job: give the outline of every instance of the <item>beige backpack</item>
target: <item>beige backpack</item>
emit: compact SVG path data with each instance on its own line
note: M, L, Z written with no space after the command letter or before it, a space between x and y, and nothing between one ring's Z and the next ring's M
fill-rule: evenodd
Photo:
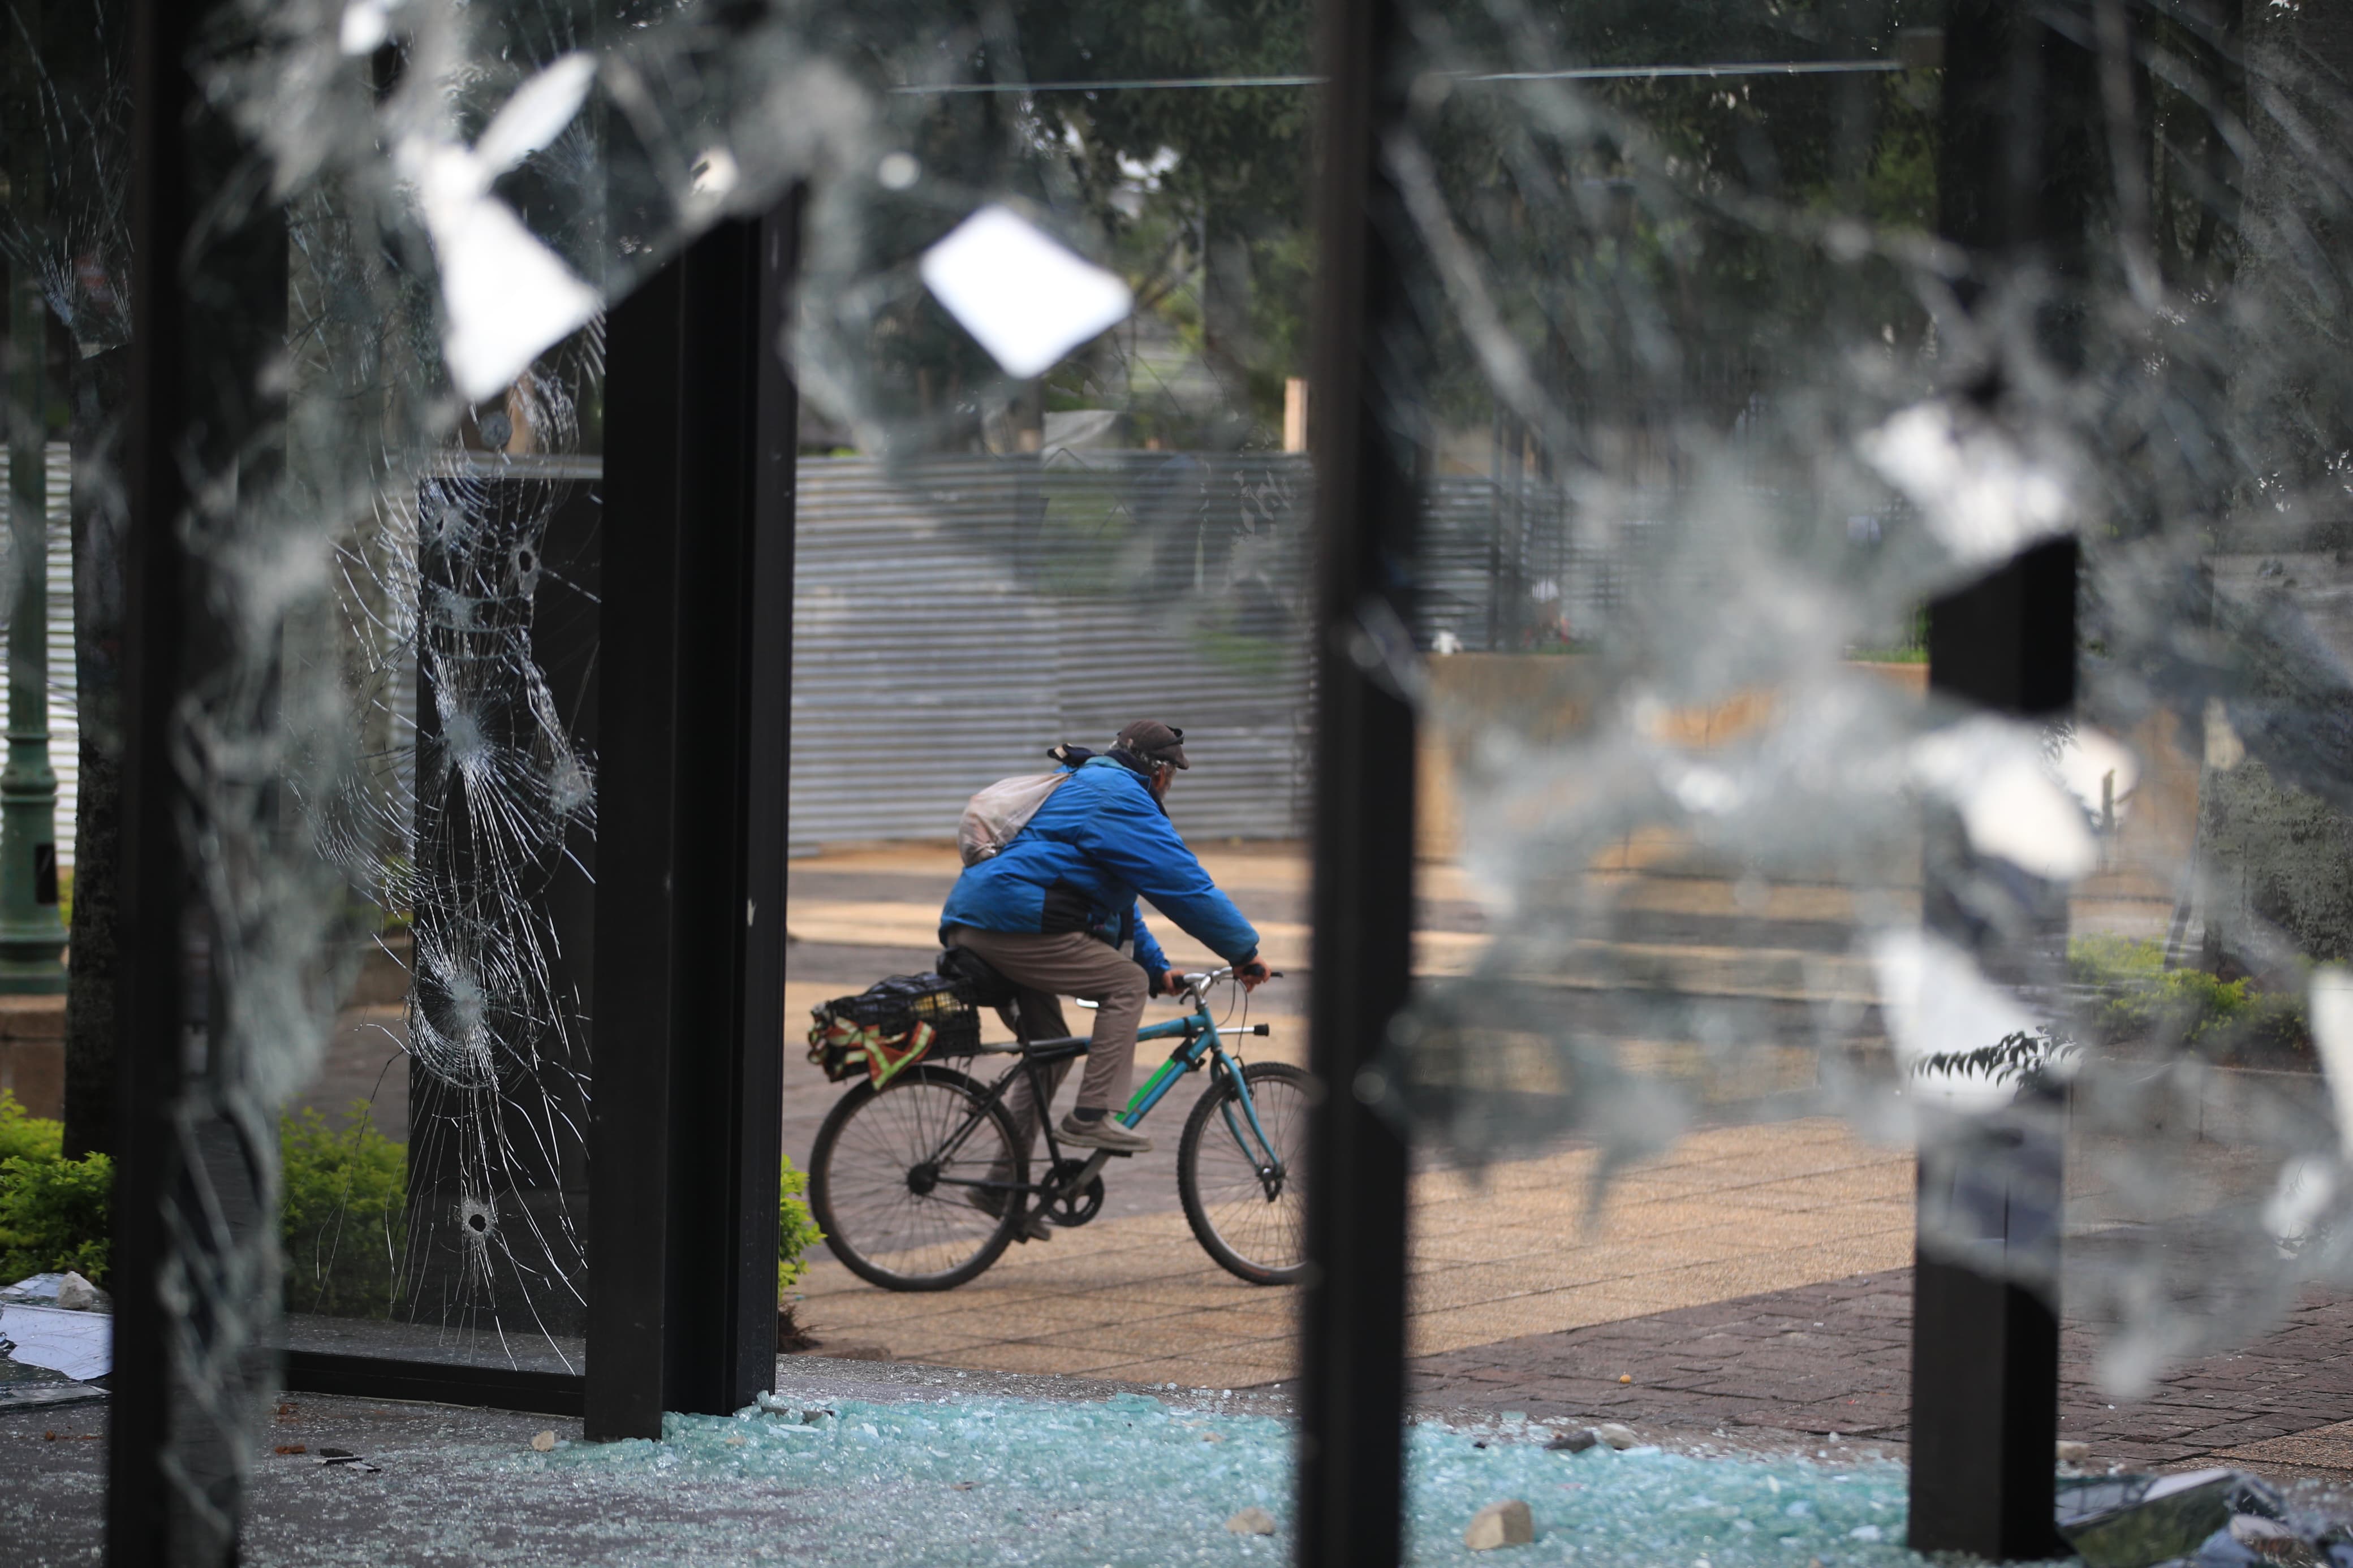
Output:
M962 863L968 868L997 855L1018 834L1055 789L1073 775L1067 771L1008 778L989 785L971 797L960 818L957 836Z

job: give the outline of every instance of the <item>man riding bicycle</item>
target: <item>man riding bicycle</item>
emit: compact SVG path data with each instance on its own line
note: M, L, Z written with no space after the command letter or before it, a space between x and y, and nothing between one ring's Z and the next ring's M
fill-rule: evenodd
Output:
M1065 1033L1059 996L1068 994L1096 1003L1097 1010L1075 1107L1055 1128L1060 1142L1125 1154L1148 1152L1154 1145L1111 1115L1129 1096L1139 1026L1147 995L1174 994L1184 984L1140 918L1139 896L1229 963L1249 990L1269 978L1254 929L1219 889L1171 825L1163 804L1176 771L1189 768L1179 730L1150 719L1127 725L1107 753L1079 763L1001 851L965 869L942 910L941 942L973 952L1018 988L1022 1037L1043 1039ZM1022 1147L1034 1145L1040 1115L1025 1078L1008 1098ZM1047 1068L1050 1101L1070 1063Z

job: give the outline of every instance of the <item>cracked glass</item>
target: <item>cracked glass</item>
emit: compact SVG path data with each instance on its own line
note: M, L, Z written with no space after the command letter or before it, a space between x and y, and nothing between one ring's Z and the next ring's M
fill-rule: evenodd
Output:
M1069 739L1101 748L1153 690L1174 691L1224 776L1173 807L1195 835L1285 836L1296 826L1303 738L1306 460L1299 448L1303 168L1225 177L1153 138L1270 133L1275 149L1303 145L1306 109L1296 83L1221 117L1175 105L1009 90L1031 34L916 9L940 36L909 46L881 21L812 8L752 21L691 9L604 22L529 7L346 9L335 30L280 41L280 69L241 68L245 114L291 203L290 474L332 524L316 602L322 727L298 742L329 769L308 790L322 853L353 904L331 1042L286 1129L289 1346L577 1372L586 1291L585 1129L595 1089L586 955L594 906L602 309L719 216L762 211L807 181L806 294L796 331L802 416L795 844L943 836L966 795ZM944 763L907 781L852 781L904 734L909 705L942 715ZM976 606L879 651L874 627L923 602ZM879 972L811 976L832 992L859 990Z
M1380 426L1419 486L1409 625L1360 624L1354 646L1422 715L1418 988L1363 1093L1473 1182L1430 1181L1419 1214L1541 1184L1668 1215L1686 1196L1655 1163L1680 1142L1861 1197L1739 1279L1753 1288L1909 1263L1918 1152L1925 1246L2053 1292L2103 1326L2102 1377L2131 1395L2179 1359L2262 1332L2304 1284L2344 1277L2353 1005L2346 703L2345 27L2309 0L2239 8L2094 0L2037 11L2012 51L1911 0L1558 6L1472 0L1405 6L1404 111L1380 148L1387 241L1408 259L1408 316L1377 356ZM198 75L242 142L190 256L127 254L128 42L112 5L12 12L13 144L41 147L41 196L11 161L6 257L47 310L69 468L80 770L111 756L121 353L139 267L284 310L259 393L283 403L249 449L199 473L186 532L234 635L178 729L202 910L204 1071L183 1110L195 1162L228 1195L204 1212L222 1268L173 1276L197 1411L174 1437L191 1516L219 1531L266 1412L251 1354L265 1345L553 1372L585 1367L586 1124L596 1093L588 966L597 833L599 573L606 310L711 224L808 193L791 361L802 394L793 844L941 839L966 795L1066 740L1101 745L1157 689L1179 698L1205 768L1171 805L1196 841L1293 837L1307 809L1311 75L1303 9L1186 10L1161 34L1096 9L253 0L204 36ZM2074 671L2071 702L2010 716L1965 700L1929 658L1963 591L2019 557L2073 572L2018 634ZM1757 1210L1807 1204L1718 1181L1674 1258L1714 1268ZM795 959L793 1005L855 989L922 933ZM1415 1351L1468 1342L1432 1249L1416 1261ZM1269 872L1269 955L1304 963L1298 881ZM872 776L919 726L951 763ZM2038 115L2034 177L2008 184L2007 132ZM283 226L257 267L256 214Z
M174 728L194 887L191 1082L173 1114L198 1193L165 1288L184 1331L171 1471L193 1561L223 1547L267 1413L269 1348L486 1368L580 1373L591 1271L586 1166L596 1047L589 975L598 818L597 652L603 499L605 310L712 224L808 191L794 363L802 388L802 761L794 784L796 844L946 835L965 795L1068 739L1103 748L1148 689L1175 692L1196 747L1228 771L1176 807L1197 837L1293 833L1303 804L1306 527L1303 13L1138 44L1107 13L1025 19L929 7L310 2L220 7L192 65L229 132L188 255L133 258L126 232L129 37L119 9L22 11L48 204L12 186L8 249L71 344L53 389L76 400L69 435L85 677L113 655L103 554L119 536L127 300L145 265L273 344L227 402L253 414L237 450L187 454L195 510L179 523L224 631ZM848 760L902 747L908 704L949 715L954 762L896 792L845 789ZM950 614L881 674L857 666L877 626L925 601ZM1291 73L1273 88L1193 86L1205 50L1230 62L1269 53ZM120 741L85 695L80 750L120 757ZM981 714L954 687L992 667L1004 678ZM1145 86L1029 91L1026 80L1106 78Z
M1487 912L1495 934L1423 982L1377 1087L1422 1135L1472 1165L1513 1159L1573 1132L1630 1213L1663 1196L1661 1152L1712 1140L1829 1194L1842 1133L1921 1158L1920 1237L1928 1253L2027 1283L2096 1327L2109 1396L2140 1398L2178 1362L2267 1332L2305 1283L2340 1277L2337 1012L2347 955L2332 893L2344 816L2336 552L2343 501L2338 166L2317 151L2345 119L2339 26L2311 6L2141 6L2110 1L1996 17L1968 7L1410 6L1407 111L1381 150L1427 358L1384 384L1389 426L1426 474L1413 650L1383 661L1443 750L1435 887L1455 882ZM1758 1260L1752 1289L1910 1264L1909 1181L1875 1194L1881 1215L1789 1230L1805 1259ZM1970 700L2000 660L2073 669L2073 698L2012 692L2008 712ZM1775 1183L1718 1174L1718 1219L1798 1201ZM2022 605L2009 631L1984 620L1976 584L2004 570Z

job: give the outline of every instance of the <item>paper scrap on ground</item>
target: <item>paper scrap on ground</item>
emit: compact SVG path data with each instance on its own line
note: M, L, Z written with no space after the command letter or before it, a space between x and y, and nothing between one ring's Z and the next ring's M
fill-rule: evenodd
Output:
M13 1304L0 1305L0 1335L15 1342L10 1356L23 1364L47 1368L81 1382L108 1374L111 1369L111 1315L101 1313Z

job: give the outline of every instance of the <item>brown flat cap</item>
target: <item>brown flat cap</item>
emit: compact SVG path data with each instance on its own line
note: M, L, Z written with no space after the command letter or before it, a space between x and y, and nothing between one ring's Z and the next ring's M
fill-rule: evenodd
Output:
M1181 769L1189 769L1189 763L1182 748L1183 733L1181 730L1155 720L1141 720L1130 724L1120 731L1113 743L1115 748L1149 762L1167 762Z

